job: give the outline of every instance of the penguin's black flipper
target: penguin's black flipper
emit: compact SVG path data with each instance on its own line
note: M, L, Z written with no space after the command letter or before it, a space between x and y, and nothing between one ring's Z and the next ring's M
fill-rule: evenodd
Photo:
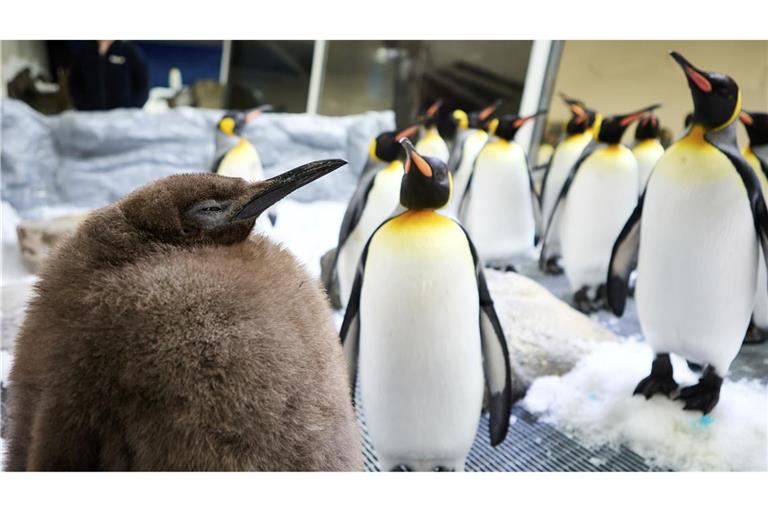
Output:
M731 124L729 127L718 132L706 133L705 138L728 158L740 176L745 186L753 217L758 239L762 247L765 264L768 265L768 209L764 200L759 180L754 170L739 152L736 140L735 124Z
M456 175L463 158L463 154L464 144L469 134L465 132L457 137L447 163L447 166L455 179Z
M538 245L540 238L541 240L543 217L541 207L541 199L536 192L533 176L533 171L527 156L525 157L526 167L528 172L530 192L531 192L533 215L534 213L535 233L534 245Z
M507 343L499 320L496 314L493 302L483 272L483 265L473 244L466 230L457 223L464 232L474 260L480 304L480 329L485 377L489 393L490 433L491 446L496 446L505 440L508 431L512 404L522 396L513 397L512 386L511 365Z
M350 200L341 223L335 255L324 285L326 290L331 290L337 275L337 267L339 254L345 242L359 222L365 207L368 196L373 186L377 173L375 168L364 170L361 176L356 189Z
M626 305L626 301L629 291L629 281L631 272L636 268L640 239L640 223L644 201L645 192L640 197L636 206L623 228L613 246L608 270L606 299L610 308L616 316L622 316Z
M554 205L549 218L546 229L544 231L542 247L540 254L539 267L543 270L546 266L546 262L549 257L547 249L548 241L551 234L551 229L553 224L553 220L566 197L572 183L582 163L594 152L598 145L593 141L588 144L582 152L579 158L571 168L567 177L563 184L557 199Z

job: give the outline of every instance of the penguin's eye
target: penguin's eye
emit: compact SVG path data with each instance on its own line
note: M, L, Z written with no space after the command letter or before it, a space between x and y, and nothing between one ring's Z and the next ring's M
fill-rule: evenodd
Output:
M224 209L218 206L208 206L200 209L199 211L207 213L220 212Z

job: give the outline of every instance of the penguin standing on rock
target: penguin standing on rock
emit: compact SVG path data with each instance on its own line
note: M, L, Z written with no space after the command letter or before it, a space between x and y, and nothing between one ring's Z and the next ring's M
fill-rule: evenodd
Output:
M541 270L549 274L560 274L563 270L559 263L561 256L560 227L561 214L553 218L553 211L563 185L567 178L571 169L588 145L593 141L602 119L598 113L586 107L582 101L571 98L561 93L560 96L569 108L572 116L566 126L564 137L557 146L543 176L541 190L542 226L546 227L551 221L552 225L549 242L546 247L547 252L543 252L539 262Z
M768 216L758 177L737 149L735 121L741 110L741 93L735 81L726 75L699 70L675 51L672 56L685 73L694 103L692 123L685 136L670 146L655 166L644 193L613 247L608 282L608 302L615 314L622 315L625 305L629 275L637 262L636 302L639 321L646 340L655 353L650 375L637 384L635 392L649 398L658 392L668 396L677 389L669 354L674 353L706 368L697 384L680 390L675 399L684 401L686 410L697 410L706 415L717 404L723 379L740 348L755 304L759 247L768 255Z
M506 115L492 121L489 130L491 138L482 149L476 159L460 210L460 219L475 243L481 258L490 265L502 264L512 270L513 260L531 252L536 244L540 219L540 210L527 157L522 147L514 141L515 135L525 123L547 112L539 112L529 116Z
M381 465L384 470L461 471L475 437L483 403L483 382L488 386L492 445L501 444L507 433L512 402L510 365L506 342L485 281L482 265L469 237L459 224L435 211L448 203L451 193L451 178L444 161L420 155L406 138L402 142L408 154L399 199L406 211L382 224L371 237L361 258L341 330L341 337L353 385L359 368L362 402L371 439Z
M371 157L385 163L385 167L361 177L345 212L340 229L336 252L325 283L326 290L333 290L334 282L338 283L340 301L342 308L346 306L353 282L356 269L365 244L377 227L393 213L397 207L401 181L404 170L401 158L404 154L401 145L397 142L400 138L412 135L418 130L418 125L413 125L399 132L385 132L379 135L372 144L370 150Z
M760 182L764 200L768 195L768 113L749 112L743 110L740 114L740 120L745 127L749 138L749 145L742 150L743 156L752 167ZM745 343L762 343L768 338L768 289L760 284L766 283L766 267L761 264L758 270L757 292L755 308L750 325L745 338Z
M247 125L255 121L261 114L272 110L272 105L264 105L248 112L227 112L217 124L215 148L215 159L212 171L218 175L243 179L250 182L263 181L265 178L260 157L256 149L243 135L243 131ZM276 215L275 211L269 211L266 218L261 216L257 221L256 228L263 232L269 232L276 221Z
M295 257L263 237L248 239L256 217L285 195L345 164L341 159L310 163L271 179L255 183L209 174L175 175L144 186L114 204L90 214L71 238L61 244L45 265L16 344L16 352L10 376L7 470L138 470L142 471L239 470L362 470L361 444L349 395L343 357L324 293Z
M421 155L437 158L447 163L450 157L450 153L447 145L441 136L438 130L437 119L438 112L442 104L442 100L437 100L427 109L421 121L423 126L421 135L416 145L416 149Z
M638 174L637 163L631 151L621 143L621 139L628 126L646 113L658 107L654 105L632 113L613 116L602 121L596 143L587 148L572 168L563 186L552 213L541 254L545 256L552 231L552 219L558 215L558 209L562 207L562 220L560 225L564 270L574 294L575 305L581 312L590 312L603 308L605 291L605 277L609 264L611 248L622 227L632 212L638 200Z
M453 117L458 126L456 140L447 165L453 177L453 189L452 198L446 212L450 215L456 216L468 182L473 171L475 159L488 139L487 127L491 117L502 104L502 100L497 100L495 103L478 112L472 112L468 114L462 110L453 111Z
M635 134L635 142L632 151L638 163L639 185L639 193L643 192L651 172L657 161L664 154L664 148L660 141L660 126L659 119L655 116L650 114L641 118L638 122Z

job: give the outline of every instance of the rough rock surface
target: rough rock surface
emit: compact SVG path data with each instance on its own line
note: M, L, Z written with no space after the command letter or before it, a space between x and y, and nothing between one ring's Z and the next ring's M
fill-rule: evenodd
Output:
M583 356L593 351L604 343L618 341L617 335L557 298L545 288L533 280L513 272L502 272L486 268L485 273L487 282L506 337L512 364L520 385L527 389L535 378L548 375L561 375L570 371Z

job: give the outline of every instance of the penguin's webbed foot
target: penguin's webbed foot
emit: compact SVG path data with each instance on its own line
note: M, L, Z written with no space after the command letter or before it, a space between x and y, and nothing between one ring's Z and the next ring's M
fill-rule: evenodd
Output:
M573 297L574 304L577 310L583 313L587 314L591 313L595 311L593 302L588 293L589 290L587 286L584 286L576 292Z
M752 321L750 321L750 324L744 339L744 344L757 344L764 343L768 338L768 330L764 330L759 327Z
M673 371L670 359L668 354L658 354L653 363L650 375L639 382L632 395L642 394L646 399L650 399L655 394L660 393L669 397L671 393L677 389L678 385L673 377Z
M596 311L603 309L608 309L607 296L607 289L605 284L602 284L597 287L595 298L593 301L593 309Z
M405 464L399 464L391 469L390 471L395 472L412 472L412 471L411 467Z
M489 266L491 268L498 271L503 272L513 272L517 273L517 270L515 266L511 264L493 264Z
M715 406L718 402L723 379L717 375L714 369L709 365L703 375L697 384L682 389L676 400L683 400L685 403L684 410L694 410L701 411L703 415L708 414Z
M455 469L447 467L447 466L438 465L438 466L433 467L432 471L435 472L455 472Z
M558 264L559 257L549 257L544 264L542 271L547 274L555 275L559 275L564 272L563 268Z

